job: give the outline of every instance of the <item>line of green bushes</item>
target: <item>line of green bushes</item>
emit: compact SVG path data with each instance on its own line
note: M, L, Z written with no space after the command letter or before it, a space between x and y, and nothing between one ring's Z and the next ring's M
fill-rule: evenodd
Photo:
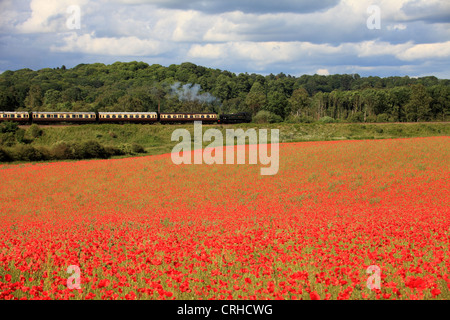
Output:
M67 160L72 159L76 160L97 158L106 159L113 156L132 155L141 153L145 153L145 149L140 145L135 143L118 146L106 146L94 140L90 140L77 142L69 142L61 141L57 142L51 146L34 146L30 144L41 136L44 132L38 125L33 125L26 131L18 127L17 123L8 122L0 123L0 162L27 161Z
M133 144L126 148L120 148L109 146L104 146L96 141L90 140L85 142L76 143L60 142L51 147L38 146L34 146L23 144L18 144L12 147L0 147L0 162L25 161L65 160L72 159L76 160L97 158L102 159L106 159L113 156L130 155L141 153L146 153L143 147L137 144Z

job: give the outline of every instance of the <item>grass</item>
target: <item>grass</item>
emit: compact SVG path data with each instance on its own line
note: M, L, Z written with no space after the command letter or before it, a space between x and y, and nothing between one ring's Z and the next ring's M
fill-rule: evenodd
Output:
M289 124L285 123L271 124L251 124L217 125L203 125L203 132L212 128L221 130L224 136L226 129L241 129L246 130L252 128L257 129L280 129L280 142L324 141L333 140L360 140L444 136L450 135L450 126L446 123L400 123L360 124L334 123L330 124ZM153 155L169 153L178 142L171 141L172 132L176 129L186 129L190 132L193 140L193 125L162 125L158 124L152 125L128 124L123 125L113 124L89 125L40 127L44 130L42 136L34 139L30 144L34 146L50 147L59 142L76 142L90 140L94 140L105 146L121 147L135 143L143 146L146 152L140 155ZM203 142L203 147L207 146L210 142Z

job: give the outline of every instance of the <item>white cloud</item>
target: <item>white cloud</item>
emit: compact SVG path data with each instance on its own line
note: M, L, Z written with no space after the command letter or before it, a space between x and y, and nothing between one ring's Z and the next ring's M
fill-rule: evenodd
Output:
M310 58L322 54L332 55L340 52L343 47L335 47L325 44L315 44L307 42L231 42L220 44L192 45L186 56L192 58L215 59L223 57L229 57L233 59L237 59L250 60L259 64L267 64L285 62L292 62L301 59Z
M44 67L49 58L33 56L32 52L48 52L57 64L63 64L70 57L81 62L98 57L101 62L109 59L126 60L132 57L141 57L144 61L169 65L189 61L202 65L237 71L281 72L334 73L348 72L347 68L369 74L408 72L412 74L423 74L448 69L450 32L449 24L445 23L445 15L450 16L450 0L347 0L313 1L299 0L261 1L164 0L0 0L0 11L2 15L0 22L0 49L1 69L11 69L11 61L20 66L33 65ZM69 32L66 27L67 9L71 5L79 5L81 9L81 30ZM381 30L369 30L366 25L368 16L367 8L371 5L378 5L381 10Z
M324 76L330 75L330 73L328 69L318 69L316 72L316 74L321 75L326 75Z
M450 41L442 43L418 44L411 47L397 54L398 58L403 60L410 61L421 59L447 59L447 61L450 61Z
M59 47L55 46L50 47L52 52L74 52L99 55L131 56L153 56L158 55L168 50L168 45L158 41L150 40L143 40L136 37L122 37L118 38L110 37L101 37L97 38L92 34L77 35L76 33L72 33L64 38L65 45Z
M406 30L407 28L408 27L404 24L397 24L393 25L389 25L387 26L387 30Z
M391 55L396 56L413 45L412 42L398 44L394 45L387 42L377 41L367 41L351 45L356 52L358 57L367 57L383 55Z
M58 32L66 32L68 29L66 25L66 21L72 15L66 11L71 6L79 6L80 8L88 2L87 0L31 0L30 6L31 10L31 16L23 23L17 26L17 30L22 33L35 33Z

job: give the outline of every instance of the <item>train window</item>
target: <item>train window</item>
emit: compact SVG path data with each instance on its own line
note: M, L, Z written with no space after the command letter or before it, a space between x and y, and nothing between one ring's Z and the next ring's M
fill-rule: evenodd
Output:
M184 118L188 118L188 115L185 115Z
M206 117L206 118L210 118L208 114Z
M203 114L201 117L202 118L204 118Z
M127 118L127 115L124 115L123 118Z
M106 118L110 118L110 115L106 115Z

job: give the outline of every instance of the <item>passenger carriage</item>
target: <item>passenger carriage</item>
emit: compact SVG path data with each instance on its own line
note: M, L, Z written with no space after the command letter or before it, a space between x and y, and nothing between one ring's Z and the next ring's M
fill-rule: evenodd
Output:
M153 123L158 121L158 116L156 112L99 112L99 120L98 118L99 123Z
M0 122L11 121L21 123L29 123L30 121L30 115L28 112L24 111L0 111Z
M96 123L96 116L95 112L32 112L32 117L33 123L41 124L62 123Z
M202 121L202 123L216 123L218 119L217 114L213 113L161 113L160 116L160 122L163 123L184 123L198 121Z

